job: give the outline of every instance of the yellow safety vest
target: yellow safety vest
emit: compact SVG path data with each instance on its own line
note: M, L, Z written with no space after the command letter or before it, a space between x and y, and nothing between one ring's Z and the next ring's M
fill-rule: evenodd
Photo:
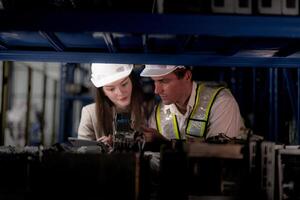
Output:
M189 116L186 127L185 132L187 136L199 137L203 137L206 132L209 114L214 101L217 95L221 90L225 88L225 87L214 86L210 86L204 83L197 85L195 101L193 108ZM165 113L161 102L157 105L155 115L156 123L159 133L169 139L175 139L179 140L182 139L178 124L176 115L167 110L170 113Z

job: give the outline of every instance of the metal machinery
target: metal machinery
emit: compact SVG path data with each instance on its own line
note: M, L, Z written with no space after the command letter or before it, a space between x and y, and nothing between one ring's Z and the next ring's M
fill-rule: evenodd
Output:
M163 148L161 155L161 194L163 198L171 197L181 199L248 199L259 198L263 199L261 188L257 186L259 182L257 171L258 172L260 168L257 156L258 148L260 141L250 139L248 142L245 141L241 143L232 141L228 143L191 143L185 144L178 141L170 147Z
M173 141L162 145L160 170L155 179L149 166L149 157L140 152L136 152L131 148L122 147L122 151L118 150L109 153L101 151L99 147L94 144L88 148L87 144L76 146L65 143L54 145L50 148L28 147L23 148L5 147L0 147L0 174L2 178L0 192L1 199L38 199L42 198L51 199L55 198L59 195L64 198L80 199L84 198L123 199L163 199L167 198L184 199L204 199L208 198L231 199L244 199L257 197L259 190L254 190L253 185L258 185L251 175L258 166L252 167L256 156L251 157L252 168L250 171L249 162L250 158L248 155L250 146L245 142L240 144L236 143L218 144L214 143L194 143L188 144L181 141Z
M296 145L277 145L273 142L263 142L261 148L261 184L264 192L267 198L271 200L277 199L281 200L300 199L299 187L300 181L299 183L300 163L299 165L300 157L300 147Z
M62 66L62 89L67 81L72 81L72 63L86 63L97 62L147 64L171 64L190 65L194 67L196 79L209 78L227 82L240 104L242 113L255 133L261 135L273 143L258 143L250 140L243 144L207 144L186 146L179 143L162 149L162 190L160 195L172 194L175 199L189 197L194 200L198 196L212 195L241 197L240 192L249 186L251 190L246 190L248 197L262 197L266 199L299 199L297 178L298 148L276 145L276 143L299 144L300 138L300 117L299 22L299 1L290 1L286 4L273 1L254 0L250 1L178 1L121 1L90 1L84 0L30 1L2 0L0 6L0 61L36 61L69 63ZM78 179L89 184L92 179L91 190L98 190L98 184L104 187L103 196L108 195L107 185L110 189L120 185L120 193L112 193L118 198L137 198L138 185L136 181L140 158L131 153L121 155L75 154L58 147L53 152L49 149L18 152L8 147L2 153L0 158L4 181L0 189L3 197L38 198L34 194L55 196L55 191L63 191L66 196L80 197L70 191L86 194L83 190L78 189ZM72 123L66 114L72 99L89 101L90 98L66 95L65 90L61 89L63 99L61 106L61 124L59 134L60 142L65 142L68 137L73 135L66 127ZM4 118L6 105L5 95L8 63L3 74L1 131L5 122ZM198 182L207 179L210 170L217 173L213 174L214 181ZM83 169L87 171L86 177L78 176ZM50 180L56 182L57 188L50 184ZM177 179L171 178L173 174L178 174ZM183 185L188 180L192 180L188 185ZM14 180L21 182L15 186ZM92 178L102 177L100 181ZM83 189L90 190L85 184ZM50 192L44 188L52 188ZM245 9L238 6L246 5ZM184 170L188 173L178 173ZM285 16L292 14L296 16Z
M54 199L59 197L69 199L95 198L114 199L137 199L137 192L139 189L138 175L139 160L134 153L126 153L109 155L96 153L76 153L69 150L62 151L60 147L42 150L37 147L21 149L10 147L2 147L0 154L1 183L0 196L1 199Z

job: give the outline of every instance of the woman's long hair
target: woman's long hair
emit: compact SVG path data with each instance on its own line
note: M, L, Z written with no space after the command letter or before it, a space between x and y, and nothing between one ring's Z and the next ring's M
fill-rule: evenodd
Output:
M139 131L140 127L146 119L144 117L149 116L148 109L149 106L145 105L144 98L142 88L134 73L132 72L129 76L130 79L132 83L132 90L130 108L131 112L131 116L134 120L133 125L133 129ZM113 133L114 107L113 109L114 105L104 93L103 91L103 87L99 88L96 88L96 114L98 122L99 127L98 127L106 136Z

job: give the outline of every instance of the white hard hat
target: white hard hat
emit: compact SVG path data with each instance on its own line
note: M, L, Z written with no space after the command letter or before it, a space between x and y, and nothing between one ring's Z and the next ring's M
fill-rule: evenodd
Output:
M140 76L145 77L154 77L163 76L168 74L174 71L175 69L180 68L185 68L184 66L168 65L145 65L145 67L141 73Z
M94 85L98 88L106 85L113 82L126 77L129 76L133 68L133 65L129 64L111 64L97 63L93 63L91 66L91 72L92 72L91 76L91 80Z

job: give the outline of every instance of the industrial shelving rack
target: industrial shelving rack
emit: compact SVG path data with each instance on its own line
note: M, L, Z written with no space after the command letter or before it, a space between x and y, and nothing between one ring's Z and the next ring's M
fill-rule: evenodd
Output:
M235 95L242 91L249 94L250 98L245 97L243 101L252 101L249 106L253 108L257 106L257 97L264 100L254 113L257 117L262 111L266 117L263 123L267 124L265 131L266 138L272 141L280 141L282 116L284 109L280 109L283 103L280 99L283 91L288 100L283 101L288 103L291 111L287 114L294 122L295 136L291 143L300 143L300 86L300 60L299 47L300 31L299 27L300 17L296 16L261 16L239 15L201 14L161 14L130 12L105 12L72 10L66 11L45 11L1 10L0 15L0 60L17 61L35 61L73 63L107 62L112 63L159 64L193 65L197 71L203 68L217 69L226 73L228 69L231 74L231 86L238 88L243 85L243 80L250 76L250 89L246 91L241 88L233 91ZM257 84L257 80L263 77L267 80L260 80L267 88L262 90ZM60 129L60 139L66 138L64 130ZM266 94L258 96L258 92L265 92ZM234 73L243 74L242 78ZM232 81L232 77L238 78Z

